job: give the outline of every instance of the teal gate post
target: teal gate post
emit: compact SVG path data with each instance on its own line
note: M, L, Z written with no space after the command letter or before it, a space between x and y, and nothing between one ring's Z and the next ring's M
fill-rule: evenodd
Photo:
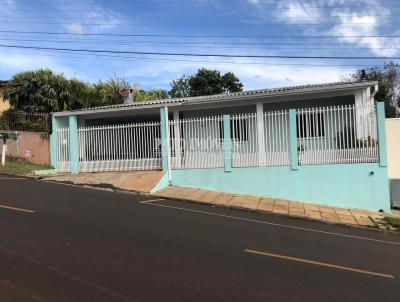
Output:
M377 102L377 122L378 138L379 160L379 165L382 167L387 167L387 160L386 139L385 118L385 109L384 102Z
M161 109L160 107L161 137L161 149L162 165L162 169L164 172L169 174L169 180L170 178L170 158L169 137L168 116L168 108L166 107L162 107Z
M225 172L231 172L232 170L232 151L231 132L230 119L230 115L224 115L223 118L224 147L224 168Z
M70 168L71 174L78 174L79 172L79 143L78 132L77 117L76 115L74 116L69 116L69 124L70 146Z
M290 155L291 169L293 170L297 170L299 169L298 160L298 156L297 135L296 114L296 109L289 109L289 127L290 151Z
M52 116L52 125L50 139L50 152L51 166L55 169L57 169L58 158L57 157L57 151L58 153L57 145L58 137L57 139L58 120L54 115L53 113Z

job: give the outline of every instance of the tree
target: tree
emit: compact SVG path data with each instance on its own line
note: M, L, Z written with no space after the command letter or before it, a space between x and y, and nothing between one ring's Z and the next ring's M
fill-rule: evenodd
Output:
M183 76L177 79L172 81L171 86L171 90L169 91L169 95L174 98L179 98L186 97L190 96L190 86L189 81L190 77L186 75L183 75Z
M115 78L108 81L100 81L93 86L93 91L89 97L90 101L89 102L89 107L96 107L101 106L114 105L123 103L123 97L119 93L120 89L125 88L130 86L128 82L123 79Z
M375 96L375 100L380 101L384 101L385 105L385 114L387 118L395 117L399 117L400 97L400 65L392 62L381 66L373 67L367 70L365 79L378 81L379 85L379 89ZM355 74L350 75L350 79L355 80L362 80L362 70L358 70Z
M242 91L243 85L237 77L233 73L229 72L222 75L219 71L202 68L198 70L196 74L191 76L187 76L185 75L175 80L171 84L171 88L170 92L171 97L179 97L196 96L218 94L232 92L237 92Z
M71 97L68 80L61 74L56 74L48 69L42 69L35 71L30 71L18 73L10 80L3 91L4 98L9 100L11 106L16 110L35 112L34 111L46 112L59 111L68 109Z
M158 100L167 98L168 95L166 91L161 89L151 89L147 91L142 90L134 92L134 96L133 97L135 102L146 101Z
M239 92L243 90L243 85L237 77L231 72L227 72L222 76L222 80L225 94L226 93L231 92Z

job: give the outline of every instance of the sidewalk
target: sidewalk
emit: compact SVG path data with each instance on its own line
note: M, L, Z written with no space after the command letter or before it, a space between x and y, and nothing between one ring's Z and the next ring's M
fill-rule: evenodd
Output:
M374 227L378 228L385 216L383 213L354 209L337 208L333 207L297 202L275 199L252 196L240 195L223 193L199 189L176 187L168 187L156 193L151 194L161 197L170 198L207 204L245 209L263 212L267 212L297 217L322 221L330 223L364 227Z
M69 174L49 176L42 178L46 180L62 182L67 182L79 185L87 185L108 188L132 191L142 193L149 193L158 183L164 174L160 171L132 171L128 172L107 172L91 173Z

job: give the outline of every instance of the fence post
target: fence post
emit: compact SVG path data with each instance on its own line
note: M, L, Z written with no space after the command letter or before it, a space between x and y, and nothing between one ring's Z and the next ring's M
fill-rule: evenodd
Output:
M181 137L179 119L179 111L175 110L173 113L174 125L173 129L174 133L174 147L173 147L175 151L175 164L179 169L181 166Z
M379 154L379 165L382 167L387 167L387 160L386 139L385 118L385 107L384 102L377 102L377 108L376 112L377 118L378 142Z
M266 159L265 144L265 132L264 117L263 112L264 114L263 107L263 103L257 103L256 106L256 118L257 128L258 154L258 165L261 166L265 166Z
M58 160L57 155L58 150L57 149L57 143L58 139L57 135L58 123L58 119L52 113L52 126L50 140L50 152L51 166L55 169L57 169Z
M73 116L69 116L69 124L70 146L70 168L71 174L75 174L79 173L79 142L78 135L77 116L75 115L71 115Z
M223 118L224 148L224 168L225 172L231 172L232 170L232 151L231 132L230 119L230 115L224 115Z
M161 107L160 110L161 133L161 144L162 166L162 170L167 173L168 173L169 180L171 180L170 161L170 144L168 118L168 108L166 107Z
M297 140L297 136L296 115L296 110L294 109L289 109L289 129L290 147L290 151L291 169L293 170L297 170L299 169L298 162L298 157Z

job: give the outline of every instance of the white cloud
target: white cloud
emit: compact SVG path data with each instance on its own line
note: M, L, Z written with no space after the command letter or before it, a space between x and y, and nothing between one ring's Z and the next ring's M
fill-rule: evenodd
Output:
M88 0L86 1L82 1L78 3L75 1L72 3L67 1L59 5L59 9L67 11L65 17L72 18L76 17L73 12L68 12L68 8L72 7L76 10L80 11L78 18L85 19L85 25L78 23L74 23L65 25L66 29L74 33L93 32L93 33L111 30L115 28L122 24L125 17L111 9L106 8L92 0ZM88 11L87 7L91 7Z
M84 33L83 26L81 24L77 23L74 23L66 25L66 27L70 33L78 34L82 34Z
M274 15L278 16L281 21L288 24L303 23L317 23L320 21L317 19L322 17L322 11L316 6L309 3L305 3L304 1L299 1L295 0L290 2L282 1L277 4L276 9Z
M7 9L1 9L0 12L0 19L1 21L1 17L7 17L14 15L16 10L17 10L17 4L15 0L4 0L6 1L2 1L1 6Z
M354 12L349 14L348 10L342 11L336 10L331 14L334 16L340 16L339 19L343 24L334 25L331 29L327 31L327 34L332 35L336 35L342 37L340 41L349 45L353 45L359 47L365 47L370 49L370 51L376 55L387 56L394 56L398 54L399 50L390 47L391 44L396 44L400 42L400 38L394 38L376 37L383 33L383 27L386 25L387 19L382 24L380 17L372 16L379 11L379 14L388 14L391 12L383 6L374 1L367 2L362 11ZM357 36L365 36L363 37L355 37Z

